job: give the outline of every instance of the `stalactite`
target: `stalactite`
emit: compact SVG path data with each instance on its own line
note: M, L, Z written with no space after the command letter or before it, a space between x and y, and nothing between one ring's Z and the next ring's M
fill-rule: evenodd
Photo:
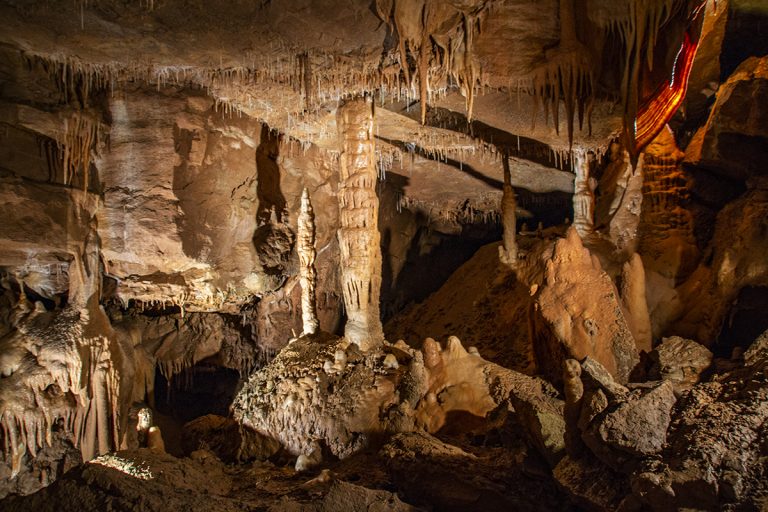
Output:
M624 111L624 142L630 152L635 163L640 152L659 132L677 109L685 93L690 65L696 50L705 3L705 0L647 0L643 1L625 1L627 10L616 10L622 13L622 19L600 13L592 18L606 31L618 34L624 47L621 94ZM649 99L640 104L640 80L643 68L652 71L656 46L661 30L674 16L681 16L688 24L681 51L673 66L670 80L660 86Z
M103 138L104 129L101 123L80 112L76 112L64 121L64 132L63 139L57 141L58 149L61 161L61 167L63 171L63 184L70 185L78 171L82 173L83 189L87 191L92 152L98 148Z
M301 198L301 204L298 222L297 250L300 262L301 303L303 330L303 335L312 335L317 331L318 327L316 308L316 278L315 261L316 257L315 242L315 231L314 214L308 190L304 188Z
M560 0L560 40L558 46L546 51L546 63L533 72L530 88L536 103L542 103L547 123L551 109L555 129L559 134L559 115L561 98L564 103L569 144L573 143L574 116L578 110L580 130L585 116L591 133L591 112L595 86L594 67L588 50L578 39L576 29L573 0ZM534 122L537 113L534 109Z
M378 209L379 203L376 191L375 145L373 135L373 115L371 99L357 98L345 103L338 108L337 119L341 149L340 166L341 182L339 195L340 199L340 228L338 233L341 258L341 282L347 317L345 336L349 341L357 343L363 351L373 349L383 341L383 331L379 313L380 309L379 298L381 283L382 260L378 227Z
M413 86L412 79L413 75L408 57L410 51L415 62L422 124L426 123L427 106L433 95L445 94L448 87L444 80L450 75L454 78L466 100L467 117L471 122L476 88L481 76L481 71L473 57L473 42L481 20L490 9L492 2L485 0L455 4L433 0L414 2L407 0L377 0L376 5L379 16L397 30L399 66L404 76L406 90ZM434 74L444 85L435 86L436 81L429 78Z

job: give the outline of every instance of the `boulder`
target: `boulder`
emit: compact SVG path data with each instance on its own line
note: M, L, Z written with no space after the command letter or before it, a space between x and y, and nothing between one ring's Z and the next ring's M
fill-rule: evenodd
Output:
M581 376L585 389L592 390L601 390L610 400L614 401L622 399L628 395L629 391L626 387L616 382L613 377L606 369L606 368L597 361L587 356L581 363L582 369Z
M768 493L768 484L764 476L768 470L768 446L765 442L768 422L768 343L764 334L747 352L746 365L718 377L710 382L696 384L678 403L668 435L668 446L662 454L662 460L644 465L632 478L633 492L649 507L655 510L697 509L702 510L760 510L765 508L765 497Z
M571 499L586 510L617 510L623 499L629 491L629 485L626 477L612 470L593 458L588 456L577 458L565 456L553 470L553 476L560 486L570 495Z
M568 502L548 476L548 471L532 474L523 470L522 459L525 455L513 450L499 448L486 452L472 453L476 450L470 446L455 446L423 432L396 434L379 452L389 472L391 480L410 502L436 510L455 512L470 510L567 510Z
M597 443L636 457L642 457L659 453L664 446L667 431L671 418L671 410L675 402L672 384L665 381L658 386L639 396L633 394L627 399L608 409L606 413L597 417L583 434L586 443L600 457L603 450L594 448ZM616 467L615 460L605 461Z
M650 354L649 358L651 362L648 377L652 380L667 380L671 382L676 393L691 389L700 379L702 374L712 363L713 354L705 347L693 341L676 336L662 339L664 340Z
M374 490L350 483L336 480L331 486L329 491L318 508L320 512L333 512L347 510L363 510L371 512L416 512L420 510L402 501L396 494L383 490Z

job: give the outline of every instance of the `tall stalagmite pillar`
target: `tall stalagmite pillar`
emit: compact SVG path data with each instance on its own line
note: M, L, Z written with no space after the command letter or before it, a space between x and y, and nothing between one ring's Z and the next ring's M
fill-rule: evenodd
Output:
M516 202L515 193L511 183L511 173L508 159L505 155L503 159L504 179L503 192L501 204L502 223L503 231L503 244L499 249L500 261L505 265L511 268L515 268L517 263L517 256L518 250L516 242Z
M383 342L379 300L381 285L382 260L378 227L378 212L379 202L375 190L377 175L375 164L375 145L372 132L373 126L372 102L364 98L356 98L348 101L339 107L337 117L340 145L340 228L338 232L341 256L341 278L347 317L345 328L345 337L365 351L375 348Z
M594 232L594 221L595 199L594 191L596 184L595 179L590 179L589 172L589 160L586 153L582 151L573 151L573 169L575 173L573 204L574 214L573 225L580 236L584 238L590 235Z
M302 309L303 335L311 335L317 331L318 325L316 310L316 281L315 258L316 260L314 214L308 190L304 188L301 198L301 202L298 223L297 250L300 262L301 305Z

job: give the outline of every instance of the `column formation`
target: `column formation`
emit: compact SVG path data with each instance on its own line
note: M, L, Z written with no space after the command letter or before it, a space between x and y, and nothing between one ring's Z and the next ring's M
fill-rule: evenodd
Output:
M308 335L314 334L318 328L318 323L316 311L316 277L315 262L316 258L315 241L315 231L314 214L308 190L304 188L302 195L298 223L297 251L300 263L301 303L302 312L303 334Z
M573 225L580 236L584 238L590 235L594 232L594 221L595 199L594 191L596 187L596 180L590 178L589 173L589 161L585 153L577 150L573 152L573 169L575 173L573 203L574 214Z
M344 336L363 350L375 349L383 340L379 300L381 285L382 258L380 244L380 236L377 225L379 203L375 188L377 178L375 152L375 143L373 137L373 110L371 101L364 98L354 98L340 106L337 113L337 122L340 144L340 228L338 233L341 257L341 282L347 317Z
M500 261L505 265L511 268L515 268L517 261L518 248L516 242L516 202L515 193L511 183L511 173L508 159L505 155L503 162L504 168L504 181L501 207L503 234L503 244L500 248Z

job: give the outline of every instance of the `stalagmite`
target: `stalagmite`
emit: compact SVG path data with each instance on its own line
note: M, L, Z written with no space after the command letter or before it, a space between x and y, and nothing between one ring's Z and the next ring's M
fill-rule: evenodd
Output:
M383 331L379 313L380 309L379 298L380 293L382 260L378 227L378 211L379 203L375 188L377 176L375 164L375 149L373 135L373 113L371 100L357 97L339 107L337 118L341 146L340 167L341 177L340 192L340 228L338 232L341 258L341 277L344 301L347 314L347 322L345 326L345 337L365 350L370 350L380 345L383 340Z
M299 256L300 266L301 300L302 312L303 334L308 335L314 334L318 328L318 323L316 311L316 278L315 261L316 257L315 242L315 233L314 214L308 190L304 188L301 198L301 206L298 221L297 251Z
M594 232L594 221L595 199L594 190L596 186L596 182L589 174L589 160L584 152L580 151L574 151L573 156L573 166L575 173L573 202L574 214L574 219L573 224L580 236L584 238L590 235Z
M627 323L633 335L638 350L648 352L652 351L652 335L651 324L646 297L645 273L642 260L639 254L635 253L623 266L621 278L621 298Z
M504 157L504 179L503 192L501 204L503 231L503 244L499 249L500 261L511 268L515 268L517 261L517 254L518 250L516 240L516 202L515 193L511 183L511 174L509 166L509 160Z
M153 426L148 429L147 435L147 447L152 450L162 453L165 453L165 446L161 431L158 426Z
M566 426L565 445L570 455L576 455L580 452L581 444L580 437L577 425L584 392L584 388L581 378L581 365L576 359L566 359L563 365L563 386L565 402L564 411L564 417Z

